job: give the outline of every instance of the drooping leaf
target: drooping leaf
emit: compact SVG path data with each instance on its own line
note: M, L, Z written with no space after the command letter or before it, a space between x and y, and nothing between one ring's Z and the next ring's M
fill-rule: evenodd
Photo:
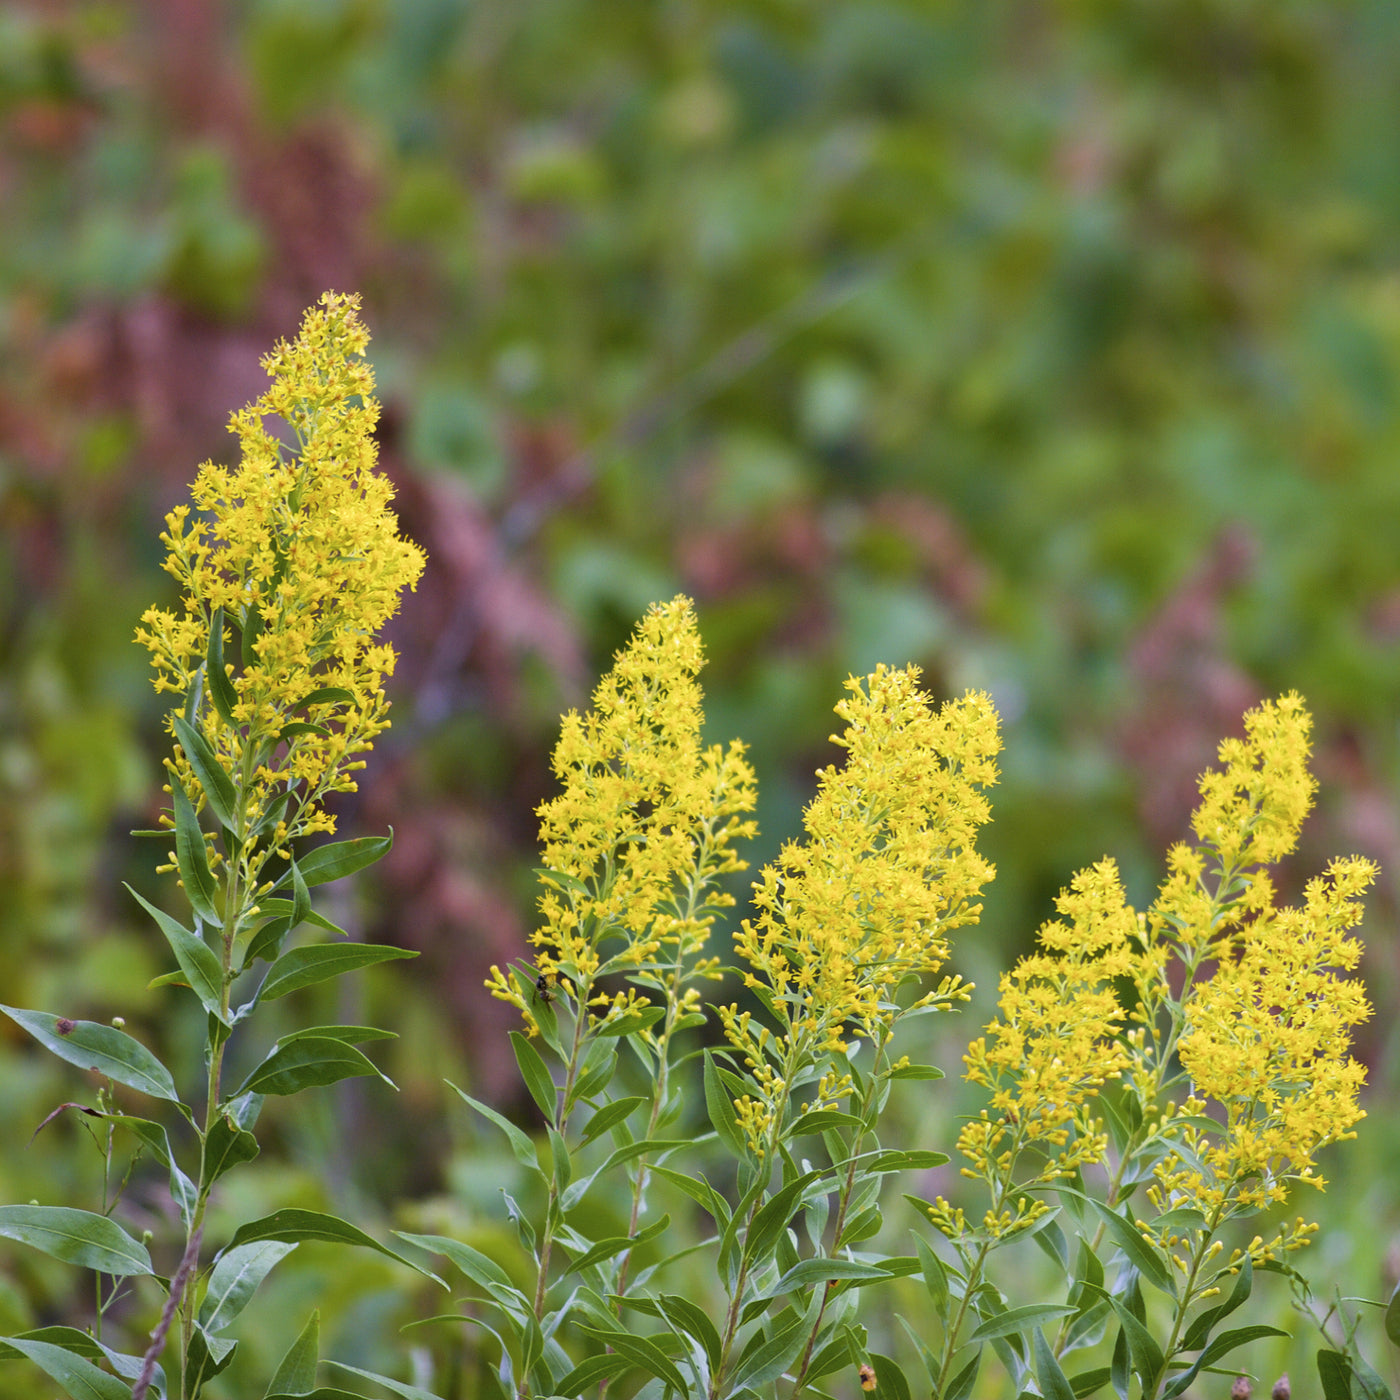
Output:
M130 1400L131 1388L125 1382L100 1369L89 1360L64 1346L21 1336L0 1338L0 1346L8 1347L28 1358L61 1386L73 1400Z
M906 1377L894 1359L886 1355L872 1352L869 1356L869 1362L875 1374L875 1385L874 1394L877 1400L911 1400L911 1391Z
M179 1098L170 1072L147 1048L126 1033L111 1026L88 1021L76 1021L42 1012L0 1006L0 1010L58 1057L82 1069L89 1070L148 1095L178 1103Z
M53 1344L97 1364L105 1359L117 1374L132 1383L140 1374L144 1364L143 1356L120 1352L100 1342L88 1333L71 1326L53 1325L18 1333L18 1340ZM168 1390L164 1369L158 1363L153 1372L151 1395L164 1396ZM0 1360L20 1359L24 1354L0 1342Z
M225 1249L230 1250L244 1244L262 1240L277 1240L291 1242L314 1240L345 1244L370 1249L402 1263L445 1288L445 1284L437 1275L377 1241L356 1227L333 1215L296 1208L286 1208L238 1227Z
M1316 1363L1323 1394L1323 1400L1353 1400L1351 1382L1352 1370L1345 1354L1324 1348L1316 1352Z
M1087 1198L1104 1223L1108 1234L1143 1278L1169 1297L1176 1298L1176 1284L1160 1254L1142 1235L1134 1224L1095 1198ZM1061 1192L1072 1196L1081 1194L1061 1186Z
M292 949L280 956L272 965L260 991L261 1001L274 1000L300 989L361 968L390 960L418 957L415 951L384 945L350 943L346 944L317 944Z
M462 1242L440 1235L422 1235L395 1231L396 1236L427 1251L444 1255L472 1280L485 1287L499 1286L513 1289L510 1278L501 1267L483 1253Z
M0 1236L21 1242L62 1261L117 1276L149 1275L153 1272L149 1255L145 1247L109 1218L89 1211L71 1208L25 1205L0 1206Z
M568 1273L579 1272L627 1250L646 1243L655 1238L670 1226L670 1215L664 1215L633 1236L616 1236L598 1242L571 1263Z
M400 1382L385 1376L328 1358L322 1364L361 1377L387 1389L404 1400L441 1400L441 1398L422 1388Z
M222 1007L223 973L218 957L204 941L172 917L148 902L128 884L126 888L157 923L170 945L187 982L210 1014L227 1025L227 1014Z
M770 1289L764 1291L765 1297L776 1298L796 1290L831 1281L851 1282L858 1286L865 1283L887 1280L891 1277L889 1271L878 1265L842 1258L826 1258L814 1257L801 1260L786 1271Z
M704 1309L694 1302L679 1295L662 1293L655 1300L658 1310L676 1327L701 1345L712 1373L719 1365L722 1349L721 1339L713 1322Z
M307 1036L279 1044L250 1074L238 1090L239 1094L254 1092L262 1094L289 1095L309 1087L325 1086L347 1078L374 1075L392 1087L396 1087L361 1051L340 1040L318 1036Z
M539 1163L536 1151L528 1136L493 1109L470 1096L451 1082L447 1081L466 1103L504 1132L518 1161L523 1165L538 1171Z
M1004 1311L983 1321L967 1340L976 1342L1013 1334L1028 1333L1039 1328L1048 1322L1056 1321L1075 1312L1075 1308L1067 1305L1033 1304Z

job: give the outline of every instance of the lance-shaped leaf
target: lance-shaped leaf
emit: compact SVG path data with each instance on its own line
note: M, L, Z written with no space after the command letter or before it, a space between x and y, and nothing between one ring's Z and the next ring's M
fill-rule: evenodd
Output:
M128 884L126 888L156 922L169 942L187 982L208 1012L227 1025L227 1015L222 1006L223 974L219 959L204 941L172 917L148 902Z
M371 1249L408 1266L416 1272L447 1288L437 1275L377 1241L356 1227L332 1215L303 1209L286 1208L254 1221L245 1223L238 1228L226 1247L230 1250L244 1244L262 1240L276 1240L294 1242L313 1240L344 1244Z
M70 1019L36 1011L0 1006L0 1010L58 1057L82 1069L90 1070L148 1095L178 1103L179 1098L170 1072L146 1047L124 1032L104 1024Z
M220 918L215 902L217 883L211 871L204 836L190 799L180 784L176 781L173 785L173 803L175 814L176 855L177 867L188 898L197 915L212 926L218 926Z
M684 1396L689 1390L681 1373L656 1343L648 1338L629 1332L585 1326L582 1330L616 1352L628 1358L635 1366L660 1379Z
M1075 1400L1074 1392L1045 1338L1038 1324L1032 1328L1035 1368L1035 1372L1044 1400Z
M313 849L297 860L298 867L307 886L314 886L343 878L368 866L381 858L392 848L392 828L388 836L356 839L324 845Z
M734 1155L742 1159L747 1155L747 1141L732 1102L720 1077L711 1052L707 1050L704 1055L703 1083L707 1109L710 1120L721 1140Z
M18 1341L49 1343L95 1363L106 1360L119 1375L129 1382L134 1382L143 1370L144 1357L120 1352L98 1341L85 1331L69 1326L55 1325L27 1331L18 1335ZM157 1363L152 1380L152 1394L163 1397L167 1391L167 1383L163 1368ZM0 1342L0 1360L19 1359L24 1354Z
M211 616L206 661L206 684L212 701L220 716L232 727L235 723L233 711L238 702L237 693L226 672L223 651L223 639L224 619L222 605L215 608Z
M108 1217L80 1209L26 1205L0 1206L0 1236L18 1241L65 1262L116 1276L149 1275L153 1272L149 1255L145 1247Z
M427 1251L444 1255L473 1281L489 1289L495 1286L513 1289L510 1278L500 1266L483 1253L464 1243L447 1237L435 1235L421 1235L395 1231L396 1236Z
M208 805L221 825L230 832L236 831L236 791L232 779L219 762L212 748L203 735L178 714L171 717L176 737L204 791ZM174 782L173 787L179 792L179 784Z
M324 1364L371 1381L405 1400L441 1400L441 1398L422 1388L400 1382L385 1376L341 1362L327 1359Z
M264 1001L279 998L301 988L368 966L389 960L418 957L415 951L384 945L351 943L347 944L319 944L291 949L273 963L260 992L260 999Z
M62 1345L21 1336L0 1338L0 1346L11 1348L26 1357L62 1386L72 1400L130 1400L131 1388L118 1378L100 1369L91 1361Z
M553 1122L557 1107L557 1090L545 1062L527 1038L518 1031L510 1031L510 1038L519 1069L529 1093L548 1123Z
M329 1085L345 1078L376 1075L392 1087L396 1087L361 1051L343 1041L322 1036L305 1036L278 1045L251 1073L237 1091L239 1095L252 1092L261 1094L288 1095L309 1087Z
M447 1081L466 1103L500 1129L506 1135L516 1159L524 1166L539 1171L538 1156L533 1144L527 1135L498 1112L467 1094L457 1086Z
M276 1264L298 1246L293 1241L261 1240L224 1251L212 1270L198 1317L199 1324L210 1334L224 1330L247 1305L259 1285Z

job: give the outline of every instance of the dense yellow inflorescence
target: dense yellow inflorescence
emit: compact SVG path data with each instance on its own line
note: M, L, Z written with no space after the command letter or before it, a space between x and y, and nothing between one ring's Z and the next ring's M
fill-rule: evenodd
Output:
M937 973L948 955L948 932L978 920L980 891L996 872L974 847L980 827L991 818L984 789L996 782L1000 740L996 713L987 695L973 692L936 710L918 687L919 668L879 669L864 680L852 678L835 712L847 722L845 732L831 739L846 750L846 762L820 771L818 793L804 814L805 840L787 844L755 885L756 920L744 920L735 948L747 967L743 979L773 1008L783 1026L780 1046L733 1008L720 1011L727 1037L761 1086L763 1102L742 1099L735 1105L752 1146L760 1146L787 1084L774 1064L799 1046L842 1052L852 1031L870 1039L886 1036L896 1011L893 996L903 981ZM914 1005L946 1004L966 997L960 979L946 978Z
M693 603L679 596L669 603L651 607L595 692L589 712L566 714L551 765L564 790L539 808L544 863L541 925L531 937L540 975L587 987L600 972L685 964L687 977L712 974L714 960L698 960L714 916L693 912L693 904L710 911L733 901L711 886L724 874L745 868L733 846L756 831L744 815L756 804L756 783L742 744L701 746L702 692L696 678L704 663ZM518 1006L532 1030L536 1017L513 979L495 967L488 985L493 994ZM614 1016L641 1000L631 991L618 1000L598 994ZM698 1003L698 991L685 989L685 1010Z
M136 635L151 653L156 689L187 698L198 684L206 691L197 719L221 765L243 780L245 829L252 829L290 789L298 793L269 834L269 844L282 847L293 836L334 827L320 803L326 793L355 789L352 774L387 723L383 683L394 667L395 652L375 636L397 609L403 587L414 588L425 564L422 550L399 535L389 482L375 469L378 408L357 297L326 293L306 315L295 342L278 344L261 362L274 381L266 393L230 421L242 454L236 468L205 462L191 491L195 510L181 504L167 515L165 567L183 590L181 609L149 608ZM229 717L208 701L209 681L202 675L215 616L223 618L219 641L233 698ZM197 801L202 794L199 780L182 754L173 767L174 776ZM266 417L280 418L291 430L292 446L264 426Z

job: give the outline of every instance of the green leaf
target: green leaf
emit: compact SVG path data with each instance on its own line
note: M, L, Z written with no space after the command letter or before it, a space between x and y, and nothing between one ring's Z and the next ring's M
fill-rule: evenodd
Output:
M208 924L217 927L221 921L215 902L217 884L210 869L204 836L189 798L180 784L175 781L172 785L175 822L177 868L187 896L196 914Z
M1078 1373L1068 1379L1076 1400L1079 1400L1094 1393L1110 1382L1110 1370L1106 1366Z
M1316 1353L1316 1364L1323 1391L1323 1400L1352 1400L1351 1365L1343 1353L1323 1348Z
M108 1025L87 1021L76 1021L36 1011L0 1006L0 1010L59 1058L82 1069L89 1070L148 1095L178 1103L179 1098L170 1072L146 1047L124 1032Z
M251 1092L263 1094L288 1095L309 1087L324 1086L351 1077L376 1075L392 1087L396 1087L362 1052L342 1041L322 1036L304 1036L278 1045L251 1073L237 1091L239 1095Z
M441 1400L438 1396L422 1388L403 1383L373 1372L327 1358L323 1364L342 1370L371 1381L389 1390L404 1400Z
M108 1217L74 1208L12 1205L0 1207L0 1236L18 1241L65 1262L116 1276L149 1275L153 1272L149 1255L145 1247Z
M842 1258L813 1258L803 1259L787 1271L763 1296L776 1298L793 1291L829 1281L852 1281L858 1284L887 1280L891 1277L888 1270L880 1266Z
M190 1394L197 1395L201 1393L204 1382L223 1372L231 1363L238 1344L235 1339L208 1334L199 1324L195 1323L192 1328L185 1370L184 1382Z
M331 734L331 730L325 726L304 721L292 721L282 727L278 732L278 742L286 743L304 734L311 734L321 737L327 737Z
M279 1392L296 1393L311 1391L314 1387L319 1348L319 1311L313 1311L306 1325L281 1360L268 1386L267 1397Z
M682 1374L655 1342L646 1337L623 1331L584 1326L582 1330L651 1375L659 1378L683 1395L689 1391Z
M1155 1383L1164 1365L1164 1357L1156 1341L1143 1323L1117 1298L1111 1297L1110 1302L1118 1316L1126 1337L1133 1368L1140 1377L1145 1391Z
M510 1038L519 1070L529 1093L548 1123L553 1123L558 1106L556 1086L544 1061L527 1037L518 1031L510 1031Z
M744 1258L749 1261L764 1260L801 1205L801 1198L807 1187L821 1175L816 1172L809 1172L788 1182L774 1193L752 1217L743 1241L742 1252Z
M887 1077L891 1080L936 1080L945 1077L944 1072L935 1066L922 1064L909 1064L889 1070Z
M786 1325L771 1333L765 1328L756 1333L744 1350L729 1385L732 1391L763 1388L783 1374L797 1357L812 1326L806 1316L799 1316ZM776 1321L769 1324L776 1327Z
M1130 1383L1130 1359L1129 1346L1126 1332L1121 1326L1115 1341L1114 1348L1111 1356L1110 1379L1119 1400L1127 1400Z
M177 1163L170 1148L168 1135L164 1127L152 1121L121 1114L107 1114L108 1121L126 1128L145 1145L168 1170L171 1196L179 1209L183 1224L190 1225L197 1203L197 1188Z
M911 1400L911 1393L907 1379L895 1361L888 1356L872 1352L869 1356L869 1362L874 1370L876 1383L874 1393L878 1400Z
M968 1400L974 1386L980 1365L981 1351L980 1346L971 1361L966 1364L950 1382L945 1393L945 1400Z
M659 1235L670 1226L670 1215L664 1215L640 1231L634 1236L617 1236L598 1242L570 1264L568 1273L580 1272L626 1250L648 1242Z
M736 1157L743 1159L748 1155L747 1142L732 1102L719 1077L711 1052L707 1049L704 1054L704 1067L703 1082L708 1115L720 1139Z
M466 1103L504 1132L518 1161L523 1165L538 1171L540 1170L538 1158L534 1145L526 1134L493 1109L470 1096L450 1081L446 1081Z
M72 1400L130 1400L131 1388L125 1382L95 1366L92 1362L65 1347L48 1342L18 1336L0 1338L0 1344L21 1353L63 1387Z
M283 1034L278 1042L285 1045L299 1039L311 1037L323 1037L337 1040L350 1044L398 1038L397 1033L370 1026L348 1025L328 1025L307 1027Z
M209 1333L217 1333L225 1329L247 1305L260 1283L280 1260L297 1247L295 1242L263 1240L224 1251L219 1257L211 1273L198 1317L199 1324Z
M1400 1348L1400 1285L1397 1285L1390 1298L1384 1314L1384 1329L1387 1337L1393 1345Z
M1031 1304L1002 1312L983 1321L967 1339L973 1343L1016 1333L1028 1333L1033 1329L1038 1330L1044 1324L1073 1314L1076 1310L1072 1305Z
M217 756L205 737L182 717L177 714L171 717L176 737L204 791L207 803L216 818L227 831L233 832L237 830L236 814L237 796L233 780L219 762ZM177 782L171 785L178 792L180 788Z
M933 1302L938 1317L946 1322L949 1299L949 1291L945 1266L925 1240L916 1234L915 1239L916 1250L922 1267L922 1274L926 1288Z
M143 1357L120 1352L99 1342L87 1333L71 1326L53 1325L19 1333L19 1340L50 1343L93 1362L107 1360L117 1374L129 1382L134 1382L143 1368ZM163 1368L157 1364L153 1379L153 1391L159 1394L166 1393L167 1384ZM23 1354L0 1342L0 1360L22 1359Z
M624 1121L639 1107L649 1101L640 1095L616 1100L606 1104L596 1112L586 1125L579 1145L584 1146L598 1137Z
M613 1038L632 1034L645 1029L662 1018L665 1012L663 1007L649 1007L623 1015L597 1028L596 1033L600 1038Z
M1034 1369L1044 1400L1075 1400L1074 1392L1058 1363L1038 1324L1031 1327L1031 1331L1035 1362Z
M1288 1336L1282 1329L1264 1325L1253 1325L1223 1333L1214 1339L1184 1373L1174 1378L1171 1384L1163 1391L1162 1400L1168 1400L1183 1393L1192 1383L1202 1370L1213 1365L1231 1351L1260 1338L1271 1336Z
M487 1256L469 1245L451 1238L437 1235L421 1235L395 1231L396 1236L427 1251L444 1255L473 1281L488 1289L494 1286L515 1289L509 1277L502 1268Z
M560 1395L570 1397L581 1396L601 1382L615 1377L635 1364L630 1357L615 1351L586 1358L558 1383L556 1389Z
M788 1137L798 1137L816 1135L844 1127L858 1128L862 1126L862 1121L858 1116L836 1110L827 1109L813 1111L802 1115L796 1119L788 1130Z
M1211 1332L1216 1324L1247 1301L1252 1291L1253 1277L1252 1263L1247 1254L1243 1259L1233 1287L1226 1301L1201 1313L1192 1323L1181 1343L1180 1351L1198 1351L1207 1345Z
M257 1140L251 1132L240 1128L225 1111L218 1115L207 1136L204 1151L204 1168L207 1181L211 1184L233 1167L256 1157L260 1150Z
M126 888L156 922L169 942L188 983L208 1012L227 1026L227 1015L222 1008L223 972L218 958L204 941L172 917L148 902L128 884Z
M291 949L273 962L259 994L262 1001L277 999L294 991L361 968L390 960L418 957L417 952L386 945L351 943L347 944L317 944Z
M867 1171L877 1174L908 1170L927 1170L946 1163L950 1159L947 1154L930 1150L911 1149L907 1150L889 1150L878 1153L864 1166Z
M388 836L361 838L323 845L313 849L299 859L298 865L307 887L319 885L343 878L369 866L387 854L392 847L393 836L391 828Z
M235 726L233 711L238 701L237 692L226 672L223 651L223 639L224 619L222 605L215 608L211 616L206 660L205 681L211 699L218 713L231 727Z
M718 1228L724 1229L730 1221L730 1210L724 1198L699 1173L693 1176L660 1166L655 1166L651 1169L653 1174L666 1180L701 1205L713 1218Z
M346 930L308 906L305 910L301 911L297 901L273 896L259 900L259 908L261 915L287 917L291 929L298 925L290 921L296 915L299 922L304 921L347 940L351 937Z
M1060 1193L1087 1199L1104 1222L1108 1233L1142 1277L1173 1299L1177 1297L1175 1283L1159 1253L1139 1232L1136 1225L1096 1199L1088 1197L1064 1187L1059 1187Z
M314 1240L346 1244L370 1249L404 1264L416 1272L446 1288L442 1280L435 1274L377 1241L356 1227L332 1215L297 1208L286 1208L239 1227L225 1248L230 1250L244 1244L262 1240L276 1240L292 1242Z
M712 1374L718 1368L722 1350L721 1339L713 1322L703 1308L690 1300L676 1294L661 1294L656 1299L657 1307L668 1321L699 1343L705 1353Z
M291 927L295 928L307 919L311 912L311 902L307 885L296 860L292 858L289 868L293 889L292 908L290 914Z

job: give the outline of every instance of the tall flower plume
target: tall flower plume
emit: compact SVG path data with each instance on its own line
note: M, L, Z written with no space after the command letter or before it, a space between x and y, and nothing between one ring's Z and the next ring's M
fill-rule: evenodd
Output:
M383 682L393 669L396 653L375 636L423 571L424 552L399 535L389 482L377 472L373 431L379 416L357 297L327 293L307 314L295 342L278 344L261 362L273 381L265 395L232 417L230 429L240 440L240 462L231 468L206 461L191 489L194 507L179 505L167 516L165 568L182 586L180 609L149 608L135 637L150 650L157 690L177 694L222 769L239 776L246 809L234 815L242 834L257 833L265 847L280 848L295 836L335 826L321 804L326 793L354 789L352 774L387 723ZM179 750L172 775L195 801L206 795L189 755ZM290 431L291 445L264 426L266 417L280 418Z

